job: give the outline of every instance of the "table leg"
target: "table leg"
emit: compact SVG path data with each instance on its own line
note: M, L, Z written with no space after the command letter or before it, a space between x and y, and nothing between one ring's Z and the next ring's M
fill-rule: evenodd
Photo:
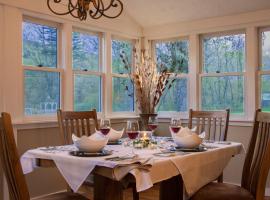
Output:
M119 181L115 181L113 180L97 174L95 174L94 177L94 200L123 200L123 187Z
M166 180L162 181L160 187L160 200L183 200L183 182L181 176L176 176Z

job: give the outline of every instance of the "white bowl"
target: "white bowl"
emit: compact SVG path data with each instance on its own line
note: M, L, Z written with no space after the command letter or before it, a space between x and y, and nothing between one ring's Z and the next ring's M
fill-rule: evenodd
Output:
M187 136L177 136L173 137L174 141L178 147L187 148L193 148L197 147L202 143L203 139L199 137L196 133L192 133L194 134L191 134Z
M117 131L111 128L110 131L107 136L108 136L110 142L111 141L113 142L118 140L121 138L122 138L124 131L124 129L120 131Z
M108 138L102 136L98 136L98 134L93 134L93 135L89 137L85 136L83 136L80 138L72 136L74 144L80 151L88 152L93 153L101 151L104 146L108 143Z

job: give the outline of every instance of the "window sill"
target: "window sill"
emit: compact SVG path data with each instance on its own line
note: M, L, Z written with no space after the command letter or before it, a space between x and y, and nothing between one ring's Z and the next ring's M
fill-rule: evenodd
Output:
M230 119L229 126L233 126L248 127L252 127L253 125L253 121L246 120L242 120L232 119L231 121ZM159 117L159 122L162 123L170 123L171 118L169 117ZM182 118L182 123L187 124L188 122L188 118Z
M46 128L56 128L58 127L58 123L57 120L36 120L34 121L28 121L14 122L13 125L17 130L35 129ZM121 116L107 117L111 119L111 123L113 124L124 123L129 119L137 119L140 117L138 116L133 115L131 116ZM253 121L245 120L234 120L234 119L229 122L229 126L249 127L252 127L253 125ZM169 117L160 117L158 118L160 123L170 123L171 118ZM188 118L183 118L182 121L185 124L189 123L188 122Z

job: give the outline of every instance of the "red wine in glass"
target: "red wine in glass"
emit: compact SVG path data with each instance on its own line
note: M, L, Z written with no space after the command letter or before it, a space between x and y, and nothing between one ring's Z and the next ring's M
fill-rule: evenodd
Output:
M171 126L172 131L176 134L177 132L178 134L178 131L182 128L179 126Z
M100 128L100 132L104 135L106 135L110 132L110 128Z
M127 134L129 138L129 139L133 140L137 138L139 133L138 131L128 131Z
M149 129L152 131L154 131L156 129L158 125L156 124L148 124Z

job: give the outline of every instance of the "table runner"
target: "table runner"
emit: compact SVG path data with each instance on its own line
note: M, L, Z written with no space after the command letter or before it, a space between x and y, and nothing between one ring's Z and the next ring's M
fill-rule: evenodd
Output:
M63 150L58 152L47 152L37 149L27 151L21 158L24 173L28 173L34 170L36 166L35 162L36 158L49 159L54 161L57 167L71 188L76 192L91 172L96 166L103 166L113 169L113 175L115 180L120 180L129 173L135 177L136 181L136 187L138 192L145 190L153 186L153 184L180 174L182 175L187 194L190 196L200 188L218 177L226 166L232 156L244 152L243 147L240 143L222 144L213 143L207 152L180 154L176 156L163 158L152 155L160 151L159 149L153 150L146 149L140 150L136 150L135 153L138 154L141 162L151 158L146 164L142 165L133 161L114 162L105 160L104 157L92 158L85 158L70 156L67 151L74 150L75 146L65 146ZM118 145L113 146L107 145L106 149L114 150L114 155L124 156L131 149L129 148Z

